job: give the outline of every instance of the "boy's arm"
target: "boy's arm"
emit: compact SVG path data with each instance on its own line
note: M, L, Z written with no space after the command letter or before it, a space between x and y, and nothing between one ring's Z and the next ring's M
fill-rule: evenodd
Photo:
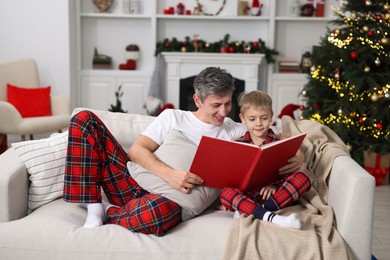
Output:
M157 158L157 157L152 153L158 149L159 145L147 136L141 135L130 148L128 154L129 159L134 162L140 165L152 173L158 176L164 180L172 187L177 190L187 193L191 190L190 189L202 183L203 181L200 177L187 171L181 170L177 170L173 169Z
M295 156L291 157L286 165L279 169L279 173L282 174L289 174L298 171L301 167L304 162L305 158L305 155L302 149L300 147L297 152ZM287 138L290 136L281 135L280 138L283 139Z

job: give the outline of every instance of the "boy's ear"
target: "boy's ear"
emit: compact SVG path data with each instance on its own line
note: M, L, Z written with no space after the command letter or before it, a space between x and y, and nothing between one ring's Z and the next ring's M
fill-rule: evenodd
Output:
M243 124L245 124L244 119L244 117L240 112L239 117L240 119Z

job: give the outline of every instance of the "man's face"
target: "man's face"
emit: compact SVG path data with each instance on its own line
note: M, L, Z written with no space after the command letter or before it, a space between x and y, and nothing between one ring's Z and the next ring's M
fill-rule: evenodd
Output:
M194 98L195 103L199 110L194 114L202 121L216 126L222 125L227 114L231 111L232 105L232 92L231 92L223 96L211 95L207 96L203 103L195 93Z

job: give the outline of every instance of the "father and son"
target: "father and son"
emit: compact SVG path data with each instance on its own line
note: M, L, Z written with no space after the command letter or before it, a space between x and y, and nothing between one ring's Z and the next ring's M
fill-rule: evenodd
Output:
M186 170L171 168L154 156L153 152L157 150L172 129L178 130L198 146L202 135L229 140L250 143L260 146L280 139L284 137L274 133L271 127L273 114L271 98L263 91L254 91L242 94L239 99L241 123L235 122L227 116L232 107L232 94L235 89L233 76L225 70L215 67L207 67L195 77L193 99L197 108L195 112L171 109L165 110L146 128L127 152L122 147L99 118L90 111L82 111L72 117L70 121L64 185L64 200L68 202L79 203L87 208L88 213L84 228L93 228L103 225L103 223L118 224L132 231L161 236L181 222L181 209L178 204L160 195L147 192L133 179L127 168L127 162L131 160L166 181L171 187L184 193L188 193L203 182L199 176ZM301 229L301 222L295 213L285 216L273 213L296 202L300 196L310 189L312 180L304 166L304 153L299 150L279 172L285 176L281 181L246 193L231 187L224 188L221 193L219 209L234 211L238 214L252 215L257 219L274 223L283 227ZM107 196L108 202L102 200L101 187Z

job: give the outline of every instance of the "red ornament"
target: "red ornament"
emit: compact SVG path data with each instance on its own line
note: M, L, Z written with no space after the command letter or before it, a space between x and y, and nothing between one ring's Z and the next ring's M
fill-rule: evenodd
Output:
M374 35L374 30L373 32L372 30L368 32L368 36L373 37Z
M364 123L364 121L361 117L358 121L359 125L363 125Z
M358 54L356 51L351 51L350 54L350 58L353 59L357 59L359 55Z
M169 48L169 42L166 42L165 44L165 48Z
M235 49L233 46L230 46L228 49L229 53L234 53Z
M187 46L187 41L183 41L182 44L182 46Z
M316 104L313 104L313 108L318 109L320 108L320 105L318 103L314 103Z
M300 105L299 108L302 112L305 108L303 105Z
M184 15L185 11L185 6L181 3L180 2L177 6L177 14L182 15Z
M256 47L260 44L257 42L253 42L253 46Z
M377 129L382 130L383 128L383 123L377 123L376 126Z

